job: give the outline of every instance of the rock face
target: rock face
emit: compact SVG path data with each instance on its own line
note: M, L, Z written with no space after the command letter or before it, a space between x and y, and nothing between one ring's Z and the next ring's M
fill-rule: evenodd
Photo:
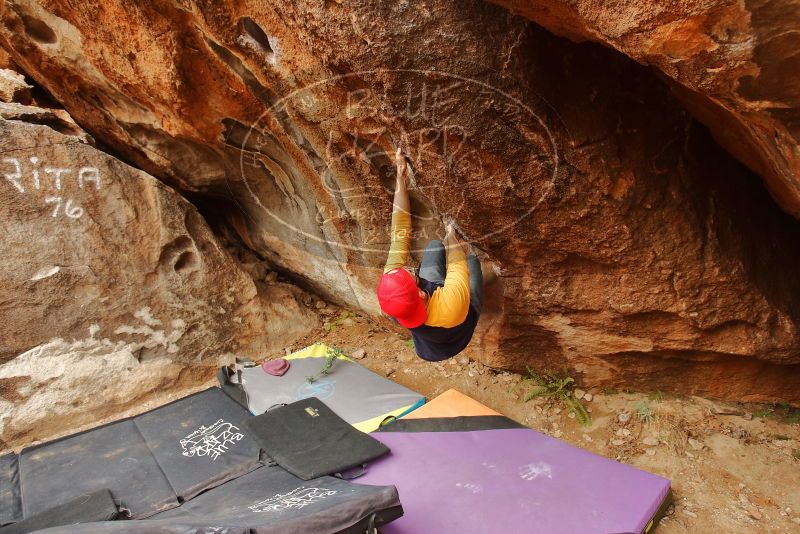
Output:
M716 139L741 161L763 177L773 195L786 211L800 218L800 54L800 4L795 0L664 0L657 2L643 2L636 0L491 0L535 21L556 34L578 41L590 40L612 47L643 64L652 65L672 80L675 93L692 113L710 128Z
M13 102L19 102L25 104L30 102L31 98L30 91L33 87L26 83L22 75L12 70L8 69L0 68L0 101L8 103Z
M253 282L222 249L196 209L164 184L90 146L86 135L57 112L13 104L0 104L0 116L40 123L0 119L0 150L2 157L0 188L0 216L3 238L0 242L0 288L0 446L39 439L142 403L153 397L199 385L213 377L219 365L231 361L234 354L258 355L264 350L282 349L286 341L305 334L313 322L287 291L269 287L269 305L265 305ZM279 329L282 338L268 336Z
M780 398L800 403L800 281L795 273L800 254L800 224L777 208L756 177L722 150L652 71L609 49L557 38L500 7L482 2L427 0L420 2L157 2L135 5L115 0L79 9L64 1L13 0L0 8L0 43L33 80L45 87L90 133L132 163L184 191L216 225L235 231L246 246L328 298L378 314L373 291L387 250L393 167L390 156L399 145L411 156L414 173L415 244L421 247L441 230L441 217L454 218L482 255L488 278L485 312L471 356L498 368L571 367L589 384L669 390L751 400Z

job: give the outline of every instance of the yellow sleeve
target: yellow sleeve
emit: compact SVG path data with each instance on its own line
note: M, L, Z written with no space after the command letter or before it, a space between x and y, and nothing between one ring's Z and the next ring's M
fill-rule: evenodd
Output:
M397 211L392 213L391 236L391 241L390 248L386 264L384 269L384 273L396 268L401 268L405 266L408 260L411 238L412 226L411 215L403 211Z
M427 308L427 319L425 324L430 326L450 328L460 325L466 319L469 309L470 298L469 291L469 271L466 256L460 248L448 251L447 260L447 271L444 286L436 290L430 298Z

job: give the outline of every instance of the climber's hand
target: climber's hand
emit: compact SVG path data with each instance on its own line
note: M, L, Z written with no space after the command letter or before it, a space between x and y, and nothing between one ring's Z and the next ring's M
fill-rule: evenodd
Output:
M446 223L445 228L445 236L444 241L447 242L454 238L455 236L457 239L456 232L453 222L451 222L451 221Z
M407 189L409 180L408 179L408 168L406 159L402 152L402 148L397 148L395 161L396 165L397 173L397 187Z
M446 249L451 250L455 248L461 248L466 254L467 250L467 246L465 242L461 239L457 231L453 222L448 222L445 227L445 233L444 244Z

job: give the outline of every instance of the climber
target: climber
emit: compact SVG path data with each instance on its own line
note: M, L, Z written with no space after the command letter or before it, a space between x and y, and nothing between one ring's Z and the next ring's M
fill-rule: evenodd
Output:
M398 323L410 330L416 352L422 358L429 361L445 360L461 352L470 342L481 312L483 288L483 281L480 262L474 254L468 254L468 245L460 239L452 223L448 223L444 240L433 240L428 243L418 270L407 266L412 235L410 210L408 166L404 155L399 148L396 154L397 174L391 228L391 243L387 261L377 289L377 293L381 309Z

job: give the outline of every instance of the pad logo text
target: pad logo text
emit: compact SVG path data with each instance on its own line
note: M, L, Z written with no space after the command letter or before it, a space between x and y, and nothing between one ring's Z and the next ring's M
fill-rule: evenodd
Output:
M227 452L229 447L242 439L245 436L239 432L239 428L220 419L209 427L203 426L179 441L183 450L182 454L187 457L202 456L210 456L213 462L221 455Z
M323 488L309 488L301 487L284 494L278 494L272 497L254 504L248 507L254 512L280 512L293 509L297 510L318 502L337 493L335 490L330 490Z

